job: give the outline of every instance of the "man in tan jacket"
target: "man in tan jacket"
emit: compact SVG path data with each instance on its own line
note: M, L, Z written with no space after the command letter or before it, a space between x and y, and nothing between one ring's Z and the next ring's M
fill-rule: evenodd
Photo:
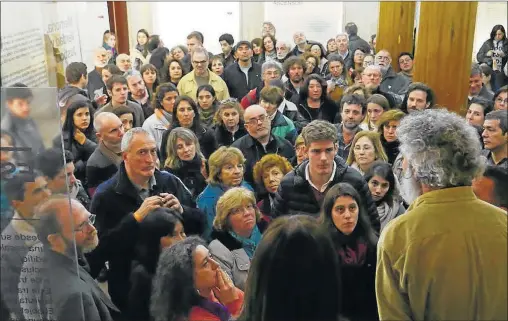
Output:
M467 125L461 117L444 110L427 110L406 116L397 130L406 175L412 175L421 186L422 194L412 203L407 212L389 223L380 238L378 246L378 264L376 276L376 291L380 320L507 320L508 285L507 242L507 213L477 198L472 190L472 180L482 172L484 164L479 141L475 129Z

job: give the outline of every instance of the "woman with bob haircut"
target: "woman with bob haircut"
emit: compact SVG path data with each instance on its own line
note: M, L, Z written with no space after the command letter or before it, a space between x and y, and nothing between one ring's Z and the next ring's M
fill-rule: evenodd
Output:
M194 201L206 186L206 160L201 152L199 142L196 136L191 130L180 127L171 131L168 138L166 149L167 157L163 166L165 170L181 179L184 184L190 191Z
M259 196L260 201L258 203L258 207L263 215L263 219L271 222L271 210L276 193L283 177L293 169L293 167L286 158L276 154L267 154L260 159L254 166L253 171L253 177L259 191L262 191Z
M266 221L261 221L261 215L256 205L256 199L253 192L242 187L236 187L228 190L221 196L216 206L217 214L214 220L211 238L213 240L209 245L210 252L212 256L233 281L234 285L239 289L244 290L250 263L264 231L268 225Z
M376 125L378 129L377 130L380 135L381 143L388 158L388 162L391 164L394 164L399 154L399 141L397 135L396 130L400 124L401 119L407 114L397 109L393 109L385 112L381 115Z
M235 287L227 274L222 270L217 262L210 257L209 251L206 243L200 237L189 237L163 250L160 256L155 276L153 282L153 288L151 297L150 312L153 321L228 321L239 315L243 302L244 293Z
M256 254L251 263L246 288L243 311L238 320L243 321L340 321L340 306L341 302L340 283L340 270L336 253L332 242L329 236L319 225L316 219L306 215L293 215L278 218L270 224L256 250Z
M54 147L62 149L62 139L63 141L63 149L70 151L73 155L75 168L75 176L83 183L86 189L86 165L87 161L97 146L97 139L93 125L93 108L90 102L84 101L75 101L68 107L65 119L62 128L62 133L54 138L53 143Z
M358 171L363 175L370 167L375 160L380 160L387 161L388 159L380 140L380 133L369 131L360 131L355 136L351 144L351 147L346 163Z
M253 189L244 179L245 165L244 167L245 159L242 153L238 148L222 146L213 153L208 160L208 166L209 174L207 179L208 185L198 197L196 201L198 208L202 210L206 215L207 219L207 226L205 229L204 238L209 240L212 229L212 227L216 214L216 204L219 199L228 189L240 186L252 191Z
M494 110L507 110L508 108L508 84L507 86L501 87L495 94L493 98L494 104Z
M186 238L184 230L182 216L177 212L171 209L165 208L159 208L152 211L144 220L139 223L139 235L137 243L134 250L134 259L132 263L130 278L131 285L128 297L128 313L125 313L129 321L150 320L149 305L150 307L150 295L152 291L152 280L155 274L158 260L162 250Z
M149 63L148 63L141 66L140 72L142 76L142 78L145 84L149 95L149 99L152 100L153 95L155 91L159 84L159 72L155 66Z
M364 178L367 182L373 198L376 203L381 225L381 231L383 230L387 223L405 212L405 208L399 195L396 179L393 172L392 167L389 163L380 161L375 161L364 175Z
M378 239L367 217L366 211L361 202L361 198L356 189L347 183L338 183L327 192L323 202L320 219L323 229L329 233L335 246L335 255L338 259L341 273L342 315L351 321L362 320L378 320L377 307L375 291L376 255Z
M173 111L171 127L163 134L161 144L161 155L165 163L166 156L166 149L168 137L171 132L174 128L184 127L190 129L198 137L203 155L207 158L216 150L217 145L212 131L201 125L199 109L197 105L193 99L187 96L180 96L175 100Z
M230 99L221 102L214 116L214 125L213 129L215 133L215 138L217 142L218 146L230 146L233 142L247 134L247 132L244 126L244 120L243 116L244 110L236 100Z

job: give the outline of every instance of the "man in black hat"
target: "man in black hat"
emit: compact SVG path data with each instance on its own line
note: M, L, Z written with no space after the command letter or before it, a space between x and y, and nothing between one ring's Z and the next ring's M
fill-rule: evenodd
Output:
M251 43L247 41L239 41L235 47L235 54L237 61L225 69L224 74L224 79L227 85L231 97L239 99L243 98L250 90L259 86L261 82L261 67L259 64L252 62L251 58L253 54Z

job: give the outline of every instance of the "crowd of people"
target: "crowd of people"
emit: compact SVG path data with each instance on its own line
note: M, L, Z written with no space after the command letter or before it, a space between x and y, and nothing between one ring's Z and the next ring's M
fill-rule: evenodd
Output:
M137 44L127 53L117 53L115 33L106 30L102 46L95 51L95 68L90 72L82 61L70 63L65 70L67 86L59 90L58 103L61 113L61 133L46 147L31 113L32 90L19 82L5 91L6 111L1 128L2 196L1 299L3 320L114 321L197 321L480 320L504 320L508 319L507 263L508 155L508 43L504 27L497 24L472 63L465 118L446 110L429 86L413 78L413 53L404 51L394 58L388 50L376 47L376 36L363 41L354 22L324 44L307 39L303 32L294 33L294 44L276 39L275 25L265 22L259 39L236 41L227 33L218 38L223 53L214 55L206 50L202 32L189 33L186 44L167 48L160 37L142 29L137 32ZM32 153L23 153L7 147L29 147Z

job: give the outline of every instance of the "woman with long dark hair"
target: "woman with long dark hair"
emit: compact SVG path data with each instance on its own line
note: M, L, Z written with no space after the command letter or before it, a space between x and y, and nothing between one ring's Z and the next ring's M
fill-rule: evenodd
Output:
M216 97L215 89L209 84L205 84L198 87L196 100L199 108L200 118L201 123L204 127L211 128L213 124L213 120L216 112L218 108L219 104Z
M148 91L149 99L151 100L155 91L159 84L159 72L155 66L151 64L148 63L141 66L140 72L142 76L142 78Z
M174 128L183 127L192 130L200 142L202 154L207 158L217 149L217 144L212 130L208 129L201 124L199 110L197 105L192 98L185 96L179 96L175 102L173 110L172 123L170 127L163 135L161 145L161 152L162 162L164 162L167 156L166 149L168 137L170 133Z
M150 320L149 305L150 307L150 297L152 290L152 280L155 274L157 265L161 251L186 237L183 225L183 219L181 215L175 211L167 208L158 208L151 212L139 225L139 235L135 250L130 277L131 286L128 297L128 312L125 314L131 321Z
M494 77L494 83L493 90L495 91L503 85L499 82L505 77L502 77L503 69L508 60L508 41L505 29L502 25L495 25L492 29L489 39L484 42L476 56L478 63L484 63L491 67L494 72L493 79Z
M382 231L388 222L399 216L405 212L405 208L399 195L396 179L391 166L389 163L381 161L375 161L371 166L364 176L365 181L367 181L372 196L377 206Z
M63 140L63 148L71 152L74 157L75 175L86 187L86 163L88 159L94 151L97 145L97 140L93 126L93 108L89 102L85 101L78 101L73 103L68 107L65 120L62 129L62 135L57 135L53 141L53 147L62 148L62 138Z
M240 313L243 303L243 292L234 286L229 276L220 268L218 263L210 257L207 243L198 237L190 237L163 250L160 256L154 279L150 305L150 314L153 321L179 321L183 320L190 321L229 321Z
M360 320L378 320L377 307L375 292L376 253L378 239L371 225L366 211L362 203L360 196L354 187L347 183L338 183L327 192L323 202L320 218L323 228L328 231L334 243L341 268L342 314L351 321Z
M147 46L150 36L146 29L140 29L137 33L137 43L135 47L131 49L130 53L131 59L133 62L133 69L140 70L141 66L145 64L149 63L149 54Z

